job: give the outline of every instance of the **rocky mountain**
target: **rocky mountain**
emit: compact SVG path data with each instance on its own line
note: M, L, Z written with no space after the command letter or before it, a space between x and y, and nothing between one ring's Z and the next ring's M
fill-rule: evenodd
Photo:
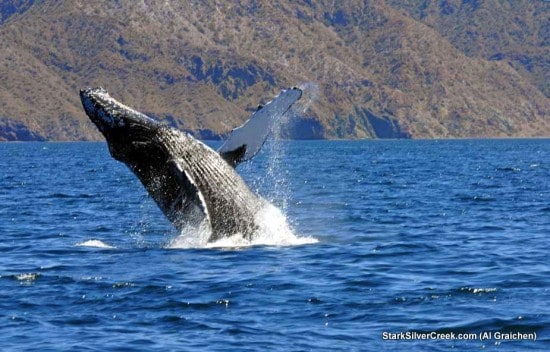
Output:
M427 0L275 1L259 0L225 1L220 0L168 1L0 0L0 140L92 140L101 138L85 115L79 101L78 90L86 86L104 86L117 100L203 138L213 138L242 123L263 99L268 99L286 86L305 85L311 105L286 128L286 135L293 138L433 138L550 136L549 59L550 1L477 0Z
M537 86L548 98L550 94L549 76L550 38L550 5L548 1L493 1L471 0L420 1L416 0L389 0L391 6L405 10L407 14L439 32L456 47L470 57L480 58L493 61L506 61L517 71Z

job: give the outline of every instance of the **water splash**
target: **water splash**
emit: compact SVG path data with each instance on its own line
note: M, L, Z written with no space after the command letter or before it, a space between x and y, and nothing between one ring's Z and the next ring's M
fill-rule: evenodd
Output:
M202 224L198 229L189 229L184 231L178 236L168 243L167 248L175 249L188 248L236 248L260 245L279 246L291 246L318 243L318 240L312 237L300 237L294 234L291 228L288 224L285 215L278 208L271 204L267 204L256 215L255 222L258 226L258 230L252 235L251 239L246 239L240 234L236 234L232 236L223 238L213 242L208 242L211 232L209 228L206 224Z
M76 246L84 247L103 248L109 249L116 248L116 247L109 245L100 240L87 240L87 241L80 243L76 244Z
M312 82L308 82L300 85L299 87L302 91L302 97L273 125L271 135L266 146L268 156L266 177L260 177L257 183L257 188L266 190L264 196L271 202L282 209L283 213L287 214L291 187L289 173L285 162L288 151L287 144L283 142L284 133L295 118L304 116L311 106L317 100L319 89L317 84Z
M317 100L319 92L319 87L317 83L311 82L307 82L300 85L299 88L303 91L302 97L297 103L292 106L291 112L296 116L304 115L309 109L313 103Z
M30 283L36 280L40 275L41 274L35 273L22 273L14 276L16 280L28 283Z
M191 225L182 229L181 233L174 238L169 241L165 247L173 249L186 248L205 248L207 245L212 232L208 222L206 219L197 227Z

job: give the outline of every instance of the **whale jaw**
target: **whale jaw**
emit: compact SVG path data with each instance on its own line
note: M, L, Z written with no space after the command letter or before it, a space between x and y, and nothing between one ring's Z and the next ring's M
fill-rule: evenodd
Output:
M124 105L112 98L104 88L88 88L80 90L80 97L84 108L87 114L102 133L109 133L111 130L122 129L127 126L140 126L151 129L160 125L159 122L139 112Z
M111 155L117 160L124 162L129 158L125 155L134 152L137 147L143 147L151 142L150 136L163 126L161 123L141 113L122 104L111 97L105 89L100 88L88 88L80 90L80 96L85 112L98 129L104 136L108 144Z

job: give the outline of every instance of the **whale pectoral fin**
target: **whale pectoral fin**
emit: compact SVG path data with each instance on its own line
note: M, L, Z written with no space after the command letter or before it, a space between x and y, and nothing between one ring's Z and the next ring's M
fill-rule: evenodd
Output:
M282 118L295 102L300 99L302 92L299 88L292 88L283 91L269 103L259 107L253 115L241 126L233 130L228 138L218 151L224 159L234 166L241 162L247 161L256 155L259 151L276 124L281 121Z
M179 207L184 213L192 215L195 213L189 208L198 208L206 217L210 221L207 205L203 195L190 174L181 167L177 160L168 160L168 166L171 172L175 177L181 188L181 197L176 198L179 204L174 204L172 207L176 212Z
M246 155L247 146L248 145L244 144L235 149L221 153L220 154L223 159L232 166L234 167L241 162L244 161L245 153Z

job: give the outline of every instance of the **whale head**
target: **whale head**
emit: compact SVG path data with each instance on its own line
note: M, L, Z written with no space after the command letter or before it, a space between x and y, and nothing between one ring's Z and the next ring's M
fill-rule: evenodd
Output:
M137 149L143 149L138 147L150 143L151 137L163 124L145 115L122 104L111 97L105 89L100 88L88 88L80 90L80 97L84 108L90 119L104 136L108 144L112 156L119 161L127 162L129 155Z
M115 100L102 88L87 88L80 91L80 97L86 113L90 119L105 137L109 151L113 158L127 165L141 181L152 197L170 220L176 225L182 222L191 222L190 218L194 218L195 211L190 211L191 205L196 197L197 193L189 182L183 185L180 179L184 179L173 160L177 157L170 150L170 142L177 146L178 143L169 138L174 135L181 135L169 127Z

